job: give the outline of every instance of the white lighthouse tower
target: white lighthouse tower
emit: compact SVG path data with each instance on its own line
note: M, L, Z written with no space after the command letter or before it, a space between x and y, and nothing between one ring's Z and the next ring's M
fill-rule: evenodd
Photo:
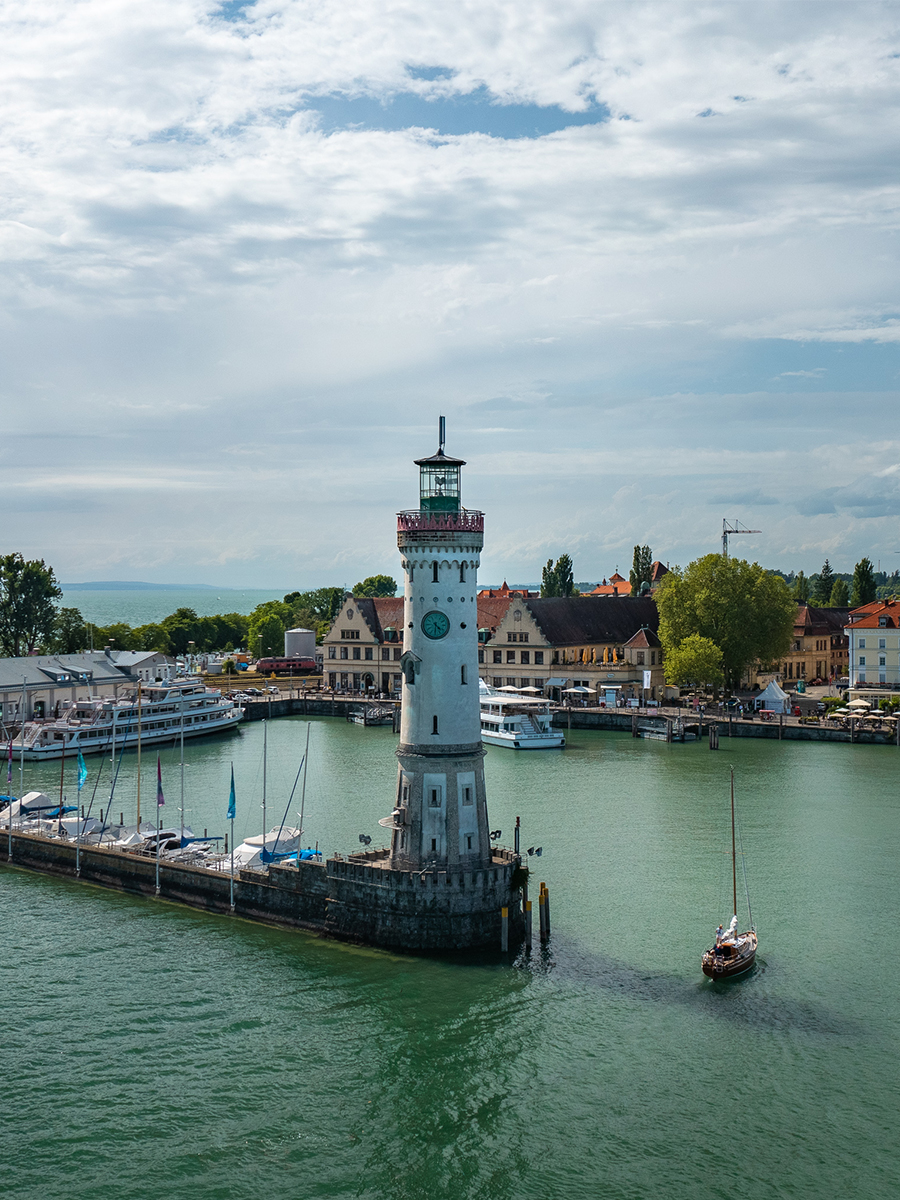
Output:
M390 858L391 868L402 870L476 870L491 864L480 726L477 623L477 572L483 540L483 514L461 507L460 473L465 461L444 454L445 422L440 418L438 453L416 461L420 469L420 501L418 509L398 513L398 540L405 583L401 736L397 752L399 769Z

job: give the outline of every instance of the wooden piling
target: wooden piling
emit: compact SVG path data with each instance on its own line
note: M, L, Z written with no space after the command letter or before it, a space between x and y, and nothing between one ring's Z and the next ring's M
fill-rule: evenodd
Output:
M509 930L508 907L501 907L501 951L507 954L509 946Z
M546 936L546 940L549 941L551 932L550 917L549 888L548 890L544 884L544 916Z
M542 943L546 940L545 929L545 898L544 894L545 884L541 882L539 890L538 910L539 924L539 938Z
M532 948L532 902L528 900L524 904L525 912L525 948L527 953L530 953Z

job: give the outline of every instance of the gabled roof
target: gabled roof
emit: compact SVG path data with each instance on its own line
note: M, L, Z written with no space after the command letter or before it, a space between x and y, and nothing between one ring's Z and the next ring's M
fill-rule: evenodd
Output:
M118 665L102 651L96 652L53 655L39 655L0 659L0 689L6 692L21 689L24 677L28 689L44 687L80 685L86 675L94 684L136 682L136 676L131 675L127 664Z
M800 603L794 625L794 631L796 635L814 636L817 632L824 636L838 634L842 634L847 622L849 609L844 607L818 607Z
M661 580L663 576L669 573L669 569L658 560L651 563L650 581L652 586Z
M390 627L397 629L401 629L403 625L404 607L404 598L399 597L354 598L354 603L374 636L379 641L384 641L384 629Z
M657 648L662 646L659 638L655 632L649 629L641 628L625 643L625 648Z
M548 642L552 645L624 644L644 625L655 634L659 624L658 610L652 598L621 597L615 600L602 596L582 596L578 597L531 599L522 602L530 611Z

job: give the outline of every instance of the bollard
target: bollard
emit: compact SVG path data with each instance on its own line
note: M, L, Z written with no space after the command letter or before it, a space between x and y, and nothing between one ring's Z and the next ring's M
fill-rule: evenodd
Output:
M508 928L509 924L508 917L508 907L501 907L501 951L504 953L508 952Z
M527 953L530 953L532 948L532 902L529 900L525 902L525 948Z
M545 920L545 884L541 882L539 892L538 908L539 924L539 938L542 943L546 941Z
M548 890L545 885L544 892L544 916L546 936L545 940L549 941L551 932L550 915L549 888Z

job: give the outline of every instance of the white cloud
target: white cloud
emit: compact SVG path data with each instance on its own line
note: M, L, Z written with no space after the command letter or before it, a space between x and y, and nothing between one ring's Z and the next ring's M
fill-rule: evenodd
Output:
M469 1L448 7L356 0L339 6L260 0L230 22L201 0L161 0L149 7L113 0L13 0L0 18L7 68L0 82L0 167L6 180L0 218L3 426L28 437L17 477L25 495L54 493L52 473L81 495L110 496L109 518L86 529L38 510L11 518L6 537L81 574L132 537L131 561L188 570L201 552L215 562L235 552L279 584L306 572L325 580L335 553L385 566L392 510L409 500L408 460L430 442L438 406L474 432L473 465L494 438L483 472L503 477L490 499L502 508L509 555L555 540L592 538L571 514L585 477L601 490L603 474L641 478L638 498L603 511L625 541L650 528L688 554L709 516L687 482L736 472L739 495L793 496L798 455L784 432L783 400L757 394L766 381L803 389L836 370L791 358L794 343L890 351L899 338L895 237L900 199L894 173L900 64L891 10L878 4L618 4ZM323 132L314 112L316 96L416 96L446 102L482 88L505 105L607 106L611 119L538 138L439 137L420 129ZM157 537L170 492L199 492L197 464L211 464L213 500ZM817 437L840 459L840 434L811 414L802 431L804 454L815 455ZM508 487L518 476L536 484L523 531ZM473 422L468 408L501 397L522 408ZM149 508L129 498L156 476L159 496ZM846 537L868 538L874 518L859 518ZM242 496L240 520L219 511L233 494ZM859 474L844 463L833 486L849 487ZM789 545L790 514L771 549ZM644 441L631 444L631 425L644 425ZM785 359L757 346L782 342ZM795 521L798 554L809 536ZM347 502L366 496L364 518ZM430 79L412 67L447 68Z

